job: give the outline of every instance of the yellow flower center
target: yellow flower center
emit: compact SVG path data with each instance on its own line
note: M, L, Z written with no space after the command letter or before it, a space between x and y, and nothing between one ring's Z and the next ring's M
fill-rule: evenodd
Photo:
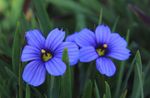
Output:
M42 49L41 51L42 55L42 60L46 62L47 61L51 59L52 58L52 54L51 53L46 51L47 50Z
M104 56L106 53L106 48L108 47L107 44L103 44L103 46L99 48L96 49L97 52L99 56Z

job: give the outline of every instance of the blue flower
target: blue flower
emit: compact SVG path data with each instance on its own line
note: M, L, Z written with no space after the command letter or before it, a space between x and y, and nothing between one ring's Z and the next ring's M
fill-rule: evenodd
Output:
M75 39L78 33L77 32L73 34L67 36L66 40L65 40L66 42L72 42L76 44ZM74 62L72 62L72 65L74 65L78 63L79 57L77 57L74 59ZM79 48L78 48L79 49ZM79 50L78 50L79 51ZM78 54L79 54L79 53ZM79 56L79 55L78 55Z
M64 48L68 48L68 53L70 64L71 66L75 61L77 57L78 59L78 46L72 42L63 42L65 36L65 32L62 32L64 31L57 29L55 29L51 31L46 39L44 38L39 30L31 30L26 33L26 36L27 44L24 48L22 52L21 59L22 62L31 61L26 66L23 72L23 74L22 76L24 81L25 81L29 84L34 86L38 86L42 84L45 80L46 75L46 71L51 75L55 76L59 76L64 74L66 70L66 66L64 62L62 60L62 55Z
M67 35L66 41L71 42L77 43L75 41L75 39L78 34L77 32L76 32L72 34L68 36Z
M99 72L104 75L109 76L107 77L113 76L116 70L116 68L114 64L110 58L113 58L119 60L125 60L129 58L130 54L130 50L127 49L127 42L117 33L111 33L111 32L108 26L100 25L96 27L95 34L91 31L88 29L84 29L79 32L77 37L75 38L75 42L81 47L79 55L79 58L81 62L89 62L95 60L96 60L96 67Z

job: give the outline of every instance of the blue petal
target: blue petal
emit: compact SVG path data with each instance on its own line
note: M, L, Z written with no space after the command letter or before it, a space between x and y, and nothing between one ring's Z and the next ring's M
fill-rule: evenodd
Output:
M85 47L81 48L79 54L79 58L81 62L89 62L95 60L98 56L98 55L94 47L88 46L90 47Z
M116 70L116 68L114 64L109 58L101 57L97 59L96 62L96 67L97 69L100 73L105 75L109 77L114 75L114 74Z
M35 29L36 30L31 30L27 32L26 33L26 39L28 44L39 49L44 48L45 43L45 39L42 35L40 31Z
M110 39L109 43L109 47L113 47L111 48L116 47L126 47L127 45L127 43L125 39L121 37L118 33L112 33Z
M74 42L75 44L75 38L77 37L78 33L77 32L73 34L72 34L68 36L67 35L66 41L69 42Z
M104 44L109 42L111 32L108 26L100 25L98 26L97 27L95 31L96 39L98 44Z
M22 77L23 77L23 80L29 84L34 86L38 86L42 84L45 80L46 74L46 70L43 63L39 60L35 60L26 65L25 69L24 69Z
M113 47L115 48L111 48L108 54L108 56L109 56L118 60L125 60L129 58L130 54L130 50L124 47Z
M21 59L22 62L29 61L33 60L40 59L40 50L34 47L27 45L26 45L23 50L22 52Z
M48 71L48 73L54 76L59 76L64 74L66 70L66 66L64 62L59 58L54 58L56 57L53 58L47 62L45 63L47 71Z
M95 48L96 44L96 41L94 33L88 29L84 29L82 30L81 30L78 34L75 39L75 42L81 47L90 46L94 46Z
M124 38L122 38L119 34L115 33L113 33L112 35L111 33L110 43L109 41L108 48L109 51L108 56L109 56L116 59L121 60L125 60L129 58L130 54L130 50L128 50L127 47L126 49L127 43Z
M56 56L54 57L62 58L62 54L64 49L67 48L68 49L68 53L70 65L74 65L78 62L79 54L79 49L77 45L75 43L71 42L63 42L56 50L54 55Z
M65 36L65 32L63 32L63 31L56 28L57 29L52 30L49 34L46 40L46 45L45 45L47 49L49 49L53 52L62 42Z

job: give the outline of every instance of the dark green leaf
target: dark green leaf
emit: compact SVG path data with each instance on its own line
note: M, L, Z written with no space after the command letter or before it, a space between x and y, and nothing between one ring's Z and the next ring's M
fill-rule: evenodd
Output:
M26 97L24 98L30 98L30 88L28 84L26 84Z
M111 98L111 93L109 84L105 81L105 85L106 89L105 93L106 97L104 98Z
M83 92L82 98L91 98L92 96L92 84L91 80L88 80L85 85Z
M62 81L61 86L61 96L60 94L61 98L68 98L66 97L71 98L72 98L72 83L71 79L72 81L71 76L71 72L69 63L68 52L67 47L65 50L64 48L63 57L62 58L65 63L67 67L67 69L65 73L61 78L62 78L61 83Z
M95 80L94 85L95 98L100 98L99 90L97 84Z

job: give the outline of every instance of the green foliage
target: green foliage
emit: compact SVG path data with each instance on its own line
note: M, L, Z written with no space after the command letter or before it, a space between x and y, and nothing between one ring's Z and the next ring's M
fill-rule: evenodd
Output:
M110 0L58 0L0 0L0 98L149 98L150 96L150 76L149 78L150 70L150 60L149 62L150 55L149 36L150 28L149 30L150 23L149 4L149 0L114 0L116 1ZM98 73L95 67L95 62L89 63L80 63L75 66L70 67L67 49L64 50L63 55L63 60L67 66L67 70L63 76L57 77L47 75L47 80L41 86L37 87L33 87L25 83L22 79L22 73L25 63L21 63L20 59L21 51L25 44L25 40L24 36L25 32L30 29L39 28L46 37L50 30L57 27L62 28L69 34L80 31L83 27L88 27L95 30L96 25L103 23L107 24L111 27L113 32L119 32L121 36L125 36L128 43L128 45L131 50L131 55L129 60L120 62L121 61L114 61L117 67L117 71L114 77L109 78ZM25 8L28 11L24 11Z

